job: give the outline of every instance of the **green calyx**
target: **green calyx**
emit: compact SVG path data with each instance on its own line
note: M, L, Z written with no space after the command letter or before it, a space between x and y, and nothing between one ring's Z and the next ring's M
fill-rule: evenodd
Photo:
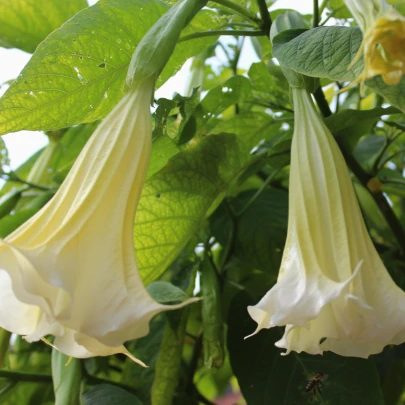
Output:
M151 28L142 39L139 43L132 57L129 67L126 80L127 84L131 87L150 78L156 79L163 69L170 57L176 45L181 32L197 13L201 9L206 5L207 0L180 0L165 13Z

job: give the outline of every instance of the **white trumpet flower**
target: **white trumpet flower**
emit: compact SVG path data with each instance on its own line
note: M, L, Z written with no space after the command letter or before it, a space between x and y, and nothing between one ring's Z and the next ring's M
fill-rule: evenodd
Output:
M306 90L294 88L293 95L295 114L295 125L291 153L289 210L288 234L277 284L262 299L257 305L248 308L249 314L259 324L254 334L263 328L286 326L284 336L275 346L287 349L285 355L291 351L321 354L325 351L331 351L341 355L367 358L371 354L379 353L387 345L405 342L405 294L392 280L375 249L365 226L344 159L336 142L318 114Z
M61 187L50 202L34 216L0 243L0 326L10 331L24 336L29 341L36 341L48 335L55 335L54 346L67 355L80 358L123 353L143 365L128 352L122 344L126 341L142 337L148 333L150 319L159 312L184 306L195 299L173 306L161 305L151 298L143 285L137 267L133 244L133 228L135 213L147 172L151 149L151 119L149 106L153 89L153 81L149 80L129 92L100 125L87 143Z
M346 5L354 17L363 32L363 40L360 48L350 67L364 54L364 70L354 83L359 82L364 83L364 81L377 75L381 75L385 83L389 85L395 85L399 83L405 71L405 54L404 50L405 42L405 18L384 0L344 0Z

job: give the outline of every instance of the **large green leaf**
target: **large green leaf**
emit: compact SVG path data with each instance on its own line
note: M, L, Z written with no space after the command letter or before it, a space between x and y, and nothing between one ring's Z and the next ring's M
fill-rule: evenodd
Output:
M58 28L66 21L82 9L88 7L87 0L0 0L0 46L7 48L17 48L30 53L34 52L39 43L43 41L51 32Z
M125 79L129 62L138 42L156 20L168 9L168 5L158 0L105 0L80 12L42 42L27 65L16 80L0 100L0 133L14 132L22 129L37 130L51 130L70 126L80 123L91 122L104 117L123 96ZM190 57L198 53L216 39L214 37L185 41L179 44L159 79L158 85L167 80ZM203 10L184 31L184 35L200 30L212 28L215 23L212 11Z
M172 157L164 168L149 178L145 185L137 211L135 226L135 244L137 259L141 274L146 285L161 275L201 225L214 202L219 201L231 183L243 169L249 160L249 154L247 150L241 148L236 136L231 134L220 134L203 138L183 151Z
M334 26L332 27L320 27L303 32L292 30L285 31L275 37L273 41L273 55L279 60L280 64L297 72L315 77L324 77L332 80L347 81L352 81L361 73L363 66L363 61L361 60L356 63L350 71L348 67L360 46L362 39L362 35L361 30L357 27L342 27ZM296 37L295 33L302 33Z
M83 405L142 405L142 403L137 397L121 388L112 385L106 384L101 384L90 389L83 394L82 401Z
M274 346L275 342L281 338L280 328L275 328L268 330L263 330L258 334L246 340L243 338L255 331L256 323L249 317L246 307L252 304L252 300L244 291L235 296L229 312L228 327L228 348L233 370L237 378L243 394L249 405L264 404L309 405L314 403L313 394L305 391L306 383L318 372L328 373L328 378L323 384L322 395L317 395L318 399L316 402L325 405L383 405L384 401L381 393L378 376L373 360L338 356L328 352L321 356L291 353L287 356L280 356L282 350Z
M354 81L362 71L364 66L362 57L352 68L348 69L349 65L356 55L362 41L362 33L358 27L350 27L334 26L332 27L318 27L305 32L294 30L285 31L275 37L273 44L273 55L279 60L280 64L297 72L308 76L326 78L336 81ZM384 83L382 77L378 76L366 81L366 85L388 100L394 106L405 112L405 77L397 86L389 86Z

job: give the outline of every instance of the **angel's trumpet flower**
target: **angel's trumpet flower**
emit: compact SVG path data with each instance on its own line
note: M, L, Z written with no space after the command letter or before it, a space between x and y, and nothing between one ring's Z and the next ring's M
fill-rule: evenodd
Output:
M291 153L289 213L288 234L277 284L262 299L257 305L248 308L249 314L258 324L256 334L260 329L286 325L284 336L276 345L287 350L286 355L291 351L321 354L325 351L331 351L343 356L367 357L371 354L379 353L387 345L405 342L405 294L392 280L373 245L365 226L344 159L337 144L315 109L309 94L305 89L293 88L293 95L295 114L295 125Z
M364 81L377 75L381 75L385 83L389 85L397 85L405 72L405 18L401 15L391 6L383 0L344 0L349 9L363 32L363 40L360 48L350 67L364 54L364 69L355 82L359 82L364 83Z
M27 341L36 341L48 335L55 335L54 346L67 355L80 358L118 353L125 353L135 361L142 363L130 355L122 343L148 334L150 319L159 312L180 307L190 302L171 306L161 305L151 298L142 283L137 267L133 244L133 228L135 213L145 179L151 152L151 120L149 106L153 89L153 78L131 90L100 125L84 148L64 182L52 200L32 218L5 239L0 241L0 326L12 332L26 336Z

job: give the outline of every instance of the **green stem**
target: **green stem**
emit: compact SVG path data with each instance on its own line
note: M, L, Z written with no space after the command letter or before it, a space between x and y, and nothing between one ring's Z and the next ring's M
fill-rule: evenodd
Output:
M257 0L257 2L262 20L262 23L260 27L262 30L268 33L270 32L270 30L272 22L271 17L269 13L267 5L265 0Z
M322 114L325 118L331 116L332 112L328 103L326 99L321 86L319 86L313 94L315 99Z
M394 157L401 154L401 153L405 153L405 149L403 149L399 150L400 151L394 153L388 157L381 163L380 164L380 168L382 168Z
M255 29L255 28L251 23L235 22L231 22L227 23L218 27L219 28L226 28L228 27L233 28L237 26L246 27L246 28Z
M47 374L37 373L32 373L20 371L15 371L0 369L0 377L3 378L10 380L16 381L37 382L45 382L52 383L52 376Z
M197 32L196 33L181 37L178 42L182 42L194 39L211 36L248 36L266 36L265 32L261 30L211 30L207 31Z
M402 252L405 253L405 232L386 198L382 192L377 192L373 193L368 187L368 182L373 176L369 175L361 166L354 157L350 151L339 145L344 156L347 164L350 169L360 182L370 193L380 210L392 231ZM324 117L331 115L331 111L329 106L327 103L321 87L320 86L314 94L315 99Z
M318 27L319 21L319 9L318 0L313 0L313 28L314 28Z
M231 60L230 54L229 53L227 49L221 41L218 41L218 47L220 47L226 56L227 60Z
M280 169L278 169L269 175L260 188L252 197L242 209L241 211L236 214L237 217L241 216L255 201L261 194L271 182L278 173L279 173Z
M405 149L400 150L392 154L382 161L381 160L384 154L387 150L389 148L397 137L395 137L395 139L389 140L386 144L383 149L379 154L377 158L373 167L373 173L384 167L384 165L388 162L394 157L400 154L405 152Z
M254 101L249 101L250 104L257 105L267 108L276 109L276 110L280 110L292 113L294 112L293 110L287 107L270 102L263 102L259 100L252 100Z
M53 190L53 187L44 186L42 185L34 184L28 181L26 181L17 176L14 172L10 173L0 173L0 177L7 181L11 181L20 183L29 186L29 187L44 191L49 191Z
M136 394L136 391L132 387L122 383L108 380L97 377L90 374L88 372L84 365L83 361L82 364L81 362L82 368L83 380L90 385L108 384L116 386L133 393Z
M237 75L237 66L239 62L240 57L244 41L244 38L240 39L242 40L238 39L237 47L236 45L235 50L235 52L234 57L229 59L230 66L232 70L233 74L233 75Z
M261 20L257 18L254 14L250 13L246 8L242 7L235 3L229 0L212 0L213 3L216 3L222 5L235 11L239 14L244 17L248 20L260 26Z
M242 50L243 44L245 39L244 37L240 38L240 36L237 41L237 45L235 49L235 53L234 58L229 60L231 69L232 69L234 75L238 74L237 70L237 66L239 62L240 57ZM235 115L239 114L239 106L236 102L235 107Z
M380 167L382 168L385 163L390 159L390 157L382 162L381 161L382 158L385 153L391 144L389 139L386 136L385 140L385 144L384 147L380 151L375 159L374 163L371 170L371 173L377 173Z
M344 6L343 6L339 8L330 13L323 21L319 23L319 26L324 26L329 20L330 19L333 17L334 17L334 15L338 13L338 11L342 10Z
M125 390L133 393L136 394L136 390L128 385L113 381L96 377L90 375L86 375L84 379L90 385L94 385L107 384L116 386Z
M320 16L323 12L329 0L323 0L323 1L320 6L319 9L319 14Z
M336 94L336 104L335 113L338 113L340 109L340 95L339 91ZM341 90L343 87L339 82L335 82L335 83L339 90Z
M0 378L3 378L14 381L37 382L41 382L52 383L52 375L48 374L38 373L32 373L20 371L15 371L0 369ZM85 378L86 382L91 385L106 384L114 385L118 387L122 388L128 391L135 392L135 390L131 387L121 383L104 379L103 379L86 374Z
M398 184L405 185L405 179L389 179L391 180L384 181L383 184Z

